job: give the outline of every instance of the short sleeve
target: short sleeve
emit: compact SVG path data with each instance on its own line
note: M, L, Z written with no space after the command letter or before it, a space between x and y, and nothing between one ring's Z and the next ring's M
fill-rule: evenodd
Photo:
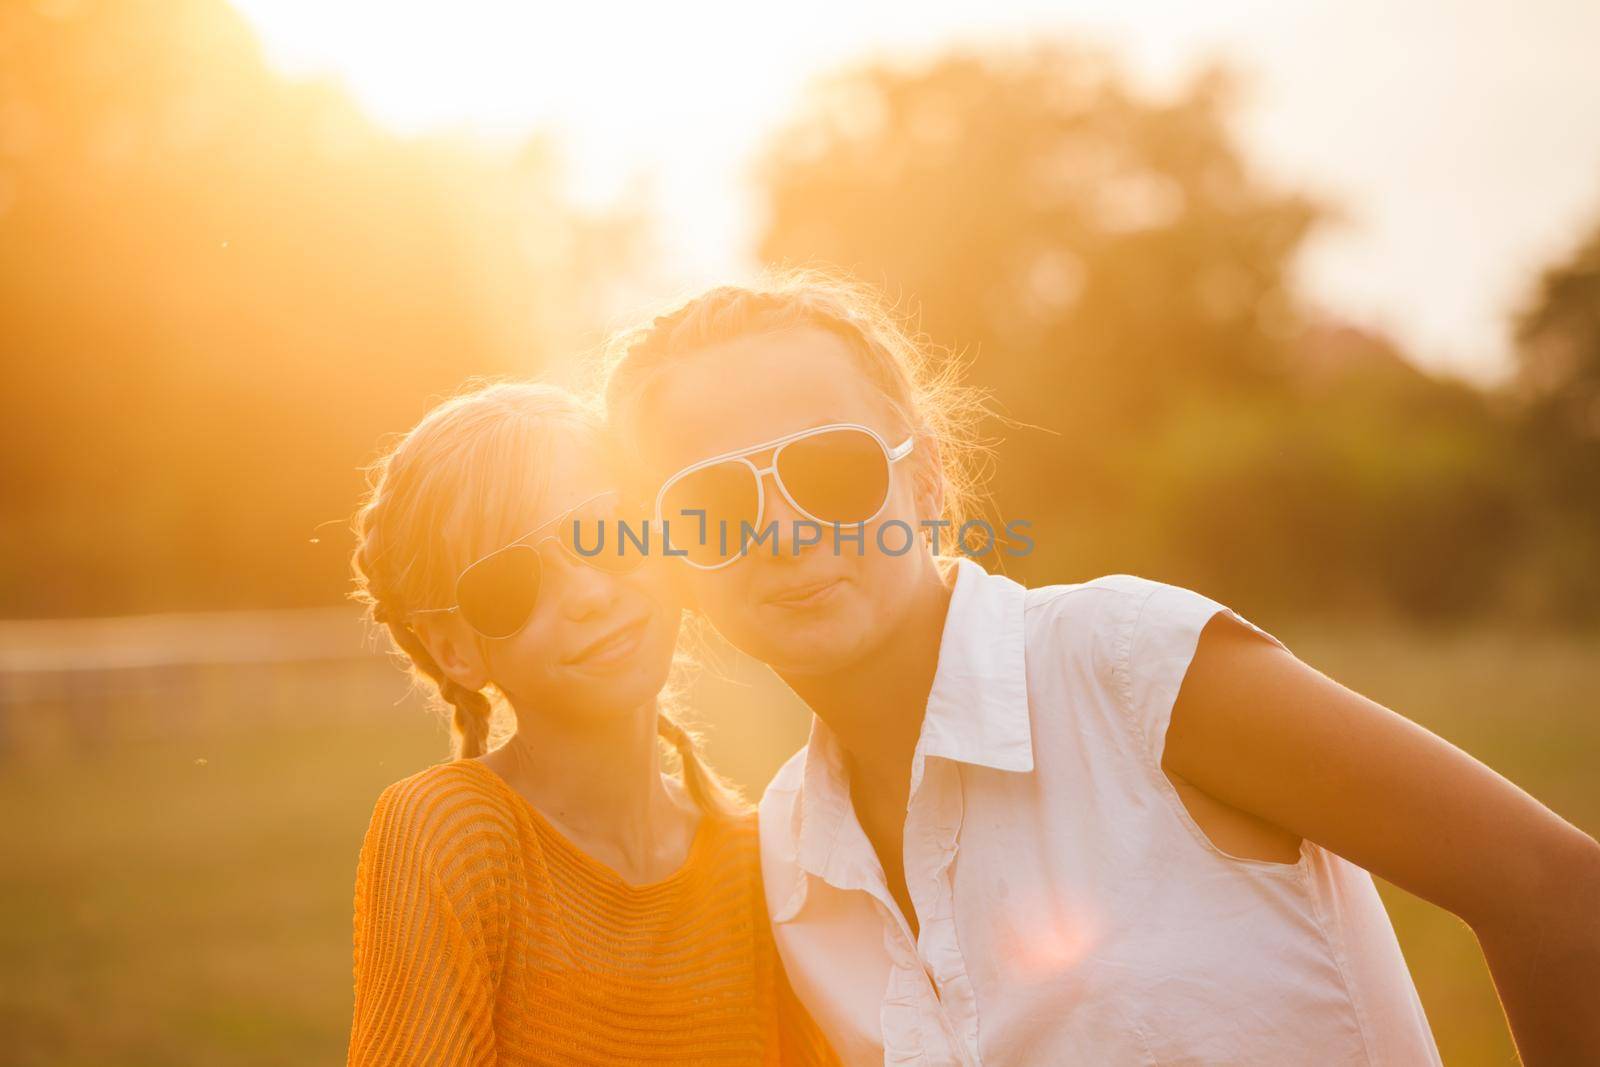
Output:
M452 872L461 868L446 858L447 843L439 838L434 796L409 781L390 786L379 799L363 843L356 880L354 930L354 1007L348 1065L411 1064L466 1065L492 1064L496 1061L492 970L482 938L471 932L479 927L470 891Z
M1289 651L1283 642L1232 609L1204 595L1182 587L1130 576L1116 576L1120 588L1129 595L1123 602L1113 669L1121 701L1138 735L1143 751L1156 767L1160 764L1173 708L1206 623L1219 611L1226 614L1285 651Z

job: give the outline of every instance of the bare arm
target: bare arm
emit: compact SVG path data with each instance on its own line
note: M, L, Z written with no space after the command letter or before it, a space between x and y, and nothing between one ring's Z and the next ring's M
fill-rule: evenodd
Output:
M1207 623L1175 704L1163 759L1163 767L1219 800L1308 839L1464 919L1479 938L1524 1063L1533 1066L1600 1062L1600 845L1507 780L1434 734L1334 681L1221 612Z

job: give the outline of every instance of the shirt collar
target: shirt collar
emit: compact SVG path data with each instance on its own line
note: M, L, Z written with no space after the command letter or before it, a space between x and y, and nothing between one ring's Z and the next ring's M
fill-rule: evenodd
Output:
M1026 588L1005 576L991 574L967 557L956 557L957 577L941 641L937 668L924 719L919 746L922 753L1005 771L1029 772L1033 767L1025 656L1024 615Z
M1025 587L1001 575L991 575L969 558L956 557L955 583L942 633L938 661L918 743L918 758L929 755L1010 772L1030 772L1033 765L1024 647ZM860 888L866 875L859 861L836 846L850 828L850 798L842 751L832 731L814 714L803 760L801 787L793 811L798 867L841 888Z

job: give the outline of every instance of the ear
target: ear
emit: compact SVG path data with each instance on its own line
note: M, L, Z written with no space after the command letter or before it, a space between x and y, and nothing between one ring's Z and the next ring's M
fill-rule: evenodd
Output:
M488 668L477 636L456 614L419 616L413 628L435 662L449 679L468 689L479 690L489 683Z

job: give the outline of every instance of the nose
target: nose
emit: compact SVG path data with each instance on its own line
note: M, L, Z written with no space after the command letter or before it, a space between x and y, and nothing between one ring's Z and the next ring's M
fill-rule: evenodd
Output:
M563 617L573 621L580 621L610 613L621 595L616 578L597 569L567 558L563 558L555 567Z

